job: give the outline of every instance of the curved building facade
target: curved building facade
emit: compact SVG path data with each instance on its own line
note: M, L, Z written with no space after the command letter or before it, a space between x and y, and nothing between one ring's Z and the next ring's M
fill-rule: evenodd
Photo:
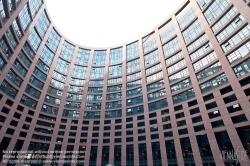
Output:
M56 166L83 166L104 166L109 163L118 166L234 166L250 166L250 160L250 27L250 3L246 0L194 0L186 1L171 15L147 35L130 43L108 48L92 48L79 45L65 38L55 26L50 17L44 1L40 0L0 0L0 150L1 166L10 166L14 165L23 166Z

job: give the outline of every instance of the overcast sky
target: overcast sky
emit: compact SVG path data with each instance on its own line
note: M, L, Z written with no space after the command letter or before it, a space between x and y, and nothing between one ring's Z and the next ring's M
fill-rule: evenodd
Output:
M46 0L46 2L51 18L60 32L70 40L83 46L92 47L110 47L132 42L148 34L178 8L185 0L69 0Z

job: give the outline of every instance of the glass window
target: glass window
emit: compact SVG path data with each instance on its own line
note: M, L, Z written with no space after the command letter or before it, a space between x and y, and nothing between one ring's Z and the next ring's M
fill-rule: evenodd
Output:
M39 9L42 4L42 1L40 0L29 0L29 6L31 13L32 17L34 17L36 13L37 13Z
M147 148L146 143L143 143L138 145L139 147L139 165L147 165ZM139 141L146 140L146 137L144 136L140 136L142 137L138 137L138 139Z
M18 90L11 86L8 82L4 80L0 86L0 90L11 97L11 98L15 98L18 92Z
M28 38L28 40L30 44L33 48L33 49L37 51L39 46L40 46L41 40L36 31L34 30L36 29L33 29L30 34Z
M177 164L177 158L176 153L174 140L168 140L166 141L165 142L165 150L166 148L167 157L168 165L175 164ZM166 131L166 135L168 135L172 136L174 134L170 133L168 134ZM165 137L165 132L164 135Z
M47 77L46 73L45 75L41 70L39 70L36 66L33 72L36 76L45 81Z
M42 60L43 58L43 61L50 65L51 65L54 57L54 54L45 46L42 51L40 56L41 58Z
M52 29L49 36L47 40L47 43L46 43L49 48L53 51L56 52L57 49L60 41L61 39L61 38L57 32L53 29Z
M111 49L110 52L109 63L112 64L122 63L122 46L121 48Z
M191 79L189 78L186 79L180 82L173 85L171 85L170 89L171 87L171 93L174 93L184 89L192 85Z
M81 105L81 102L77 102L67 101L66 99L64 106L64 107L69 108L76 109L80 109Z
M166 60L166 65L169 65L177 61L183 57L183 55L182 51L174 55L167 59Z
M122 65L118 65L114 66L110 66L109 69L109 77L115 77L123 75L122 74Z
M61 100L57 98L47 95L46 95L44 99L45 102L51 104L58 106L60 105Z
M120 91L119 93L115 93L107 94L106 96L106 100L112 100L121 99L122 98L122 94Z
M69 85L68 91L75 92L83 92L84 88L85 87L77 86Z
M134 165L134 146L132 145L126 145L126 165ZM129 140L128 142L130 142Z
M20 27L18 23L17 24L17 20L16 18L13 22L13 27L16 34L19 39L21 39L23 35L20 29Z
M176 121L177 127L184 126L187 124L186 120L182 120L177 122Z
M154 99L160 98L164 96L166 96L166 90L165 89L161 89L161 90L153 92L154 93L149 93L147 96L149 101L152 100L156 100Z
M247 59L247 60L239 64L233 68L235 73L238 78L250 72L250 59Z
M213 48L212 47L212 46L210 42L209 42L205 44L200 48L196 51L194 53L190 54L191 61L194 61L206 53Z
M45 12L45 10L41 15L36 24L36 26L37 30L40 35L40 36L44 37L45 34L50 24L50 22Z
M158 70L162 69L161 63L158 64L152 67L146 69L146 75L153 73Z
M26 42L23 47L23 48L25 51L29 56L29 57L33 59L34 58L36 54L35 53L29 45L28 42Z
M73 78L71 78L70 83L71 84L80 85L84 85L85 84L85 80Z
M54 79L53 80L52 78L50 83L54 86L61 89L64 89L64 84Z
M250 132L250 127L248 124L247 126L241 127L237 127L236 130L243 146L245 150L246 153L247 151L248 159L250 155L248 150L250 147L250 137L249 130Z
M213 52L209 54L203 58L193 64L193 66L195 70L195 71L200 69L201 68L205 66L216 59L217 59L217 56L215 52Z
M235 94L228 96L224 98L223 99L225 104L228 104L229 103L237 100L237 96L236 98Z
M3 36L0 40L0 46L5 56L8 58L10 57L12 53L10 48L7 44L6 40L5 40Z
M59 58L56 65L55 70L56 70L62 73L67 74L68 74L70 66L71 65L67 62Z
M147 85L147 91L149 92L150 91L161 87L164 86L164 80L160 80L151 84Z
M12 65L21 76L25 77L27 72L27 69L20 64L22 63L18 62L20 61L16 59Z
M66 76L59 73L55 71L53 71L52 77L57 79L65 83L66 81Z
M163 43L170 39L171 38L176 35L175 29L174 28L169 21L168 23L161 27L159 30L160 35L161 43Z
M154 111L155 110L164 108L168 106L168 102L167 99L164 99L154 102L148 104L149 110L150 111Z
M37 105L37 101L34 100L25 95L23 95L20 101L20 103L21 103L31 108L35 109Z
M128 74L132 72L134 72L138 70L140 70L140 59L138 59L140 58L136 59L132 61L126 63L126 73Z
M54 107L52 107L48 105L43 104L41 111L42 112L54 115L57 115L58 113L58 108Z
M111 79L108 79L108 85L121 83L122 82L122 78L115 78Z
M245 20L243 16L240 15L234 19L233 22L223 29L223 31L222 31L217 35L216 36L217 40L220 42L224 40L226 38L236 29L240 26L242 25Z
M61 57L69 61L73 60L72 59L75 48L73 45L66 41L64 41L64 43L60 53L60 57Z
M152 50L157 47L155 36L155 35L156 34L152 33L148 35L142 39L143 47L143 52L146 53Z
M27 3L23 8L19 14L19 17L21 25L24 31L25 30L26 30L29 25L31 22L31 17L28 11Z
M0 11L1 17L3 21L6 19L6 16L4 8L3 2L4 1L0 0L0 4L1 10Z
M213 163L213 165L215 165L213 156L212 151L210 147L210 144L208 138L206 134L202 135L197 135L196 137L200 153L200 155L202 159L203 164L205 164L209 163L209 165Z
M30 78L29 82L40 89L43 89L44 83L40 81L32 75Z
M129 81L136 79L139 79L137 78L141 77L141 72L137 72L139 73L135 73L131 75L128 75L126 80Z
M244 28L239 31L239 32L229 39L222 44L221 47L225 53L226 52L227 52L232 48L243 40L250 35L250 25L246 25Z
M94 52L92 65L95 66L104 66L106 61L106 51L105 50L101 51L95 50Z
M110 109L123 107L122 106L122 101L120 100L121 101L107 102L106 103L106 109Z
M79 48L77 55L76 62L74 63L82 65L88 65L89 58L90 54L90 50L86 50L86 49Z
M97 87L98 88L93 87L89 87L88 89L88 93L102 93L103 92L103 88Z
M220 75L200 85L201 92L204 93L208 92L221 86L227 83L228 81L227 77L225 73L224 73Z
M87 95L86 100L89 101L101 101L102 99L102 95Z
M84 112L84 118L89 119L100 119L100 117L101 113L99 112L95 112L91 111L93 112Z
M230 0L215 0L205 12L204 15L210 25L230 4Z
M207 110L212 109L217 107L217 105L216 101L209 103L205 105Z
M44 62L39 59L38 58L37 65L38 67L39 65L40 69L41 69L45 72L48 73L50 69ZM19 53L19 55L20 55L20 54Z
M188 90L183 92L179 94L172 96L174 104L176 104L190 99L196 96L195 95L194 89L190 89Z
M222 67L220 62L218 62L201 71L196 74L197 79L199 82L217 73L222 70Z
M186 6L185 9L182 9L185 10L185 13L185 14L182 15L181 18L178 19L178 23L181 30L189 24L196 16L196 15L193 8L188 6ZM187 12L186 10L188 10ZM182 11L183 13L184 11Z
M126 101L126 105L129 106L137 104L143 103L143 98L144 97L140 96L139 97L127 99Z
M180 48L180 44L177 38L175 38L173 39L164 45L163 46L163 52L165 57L167 57L174 53L175 52L179 50L180 50L181 46Z
M6 63L5 62L1 56L0 57L0 70L2 70Z
M184 129L180 129L178 130L178 134L181 135L188 134L188 130L186 128Z
M138 47L138 42L135 42L126 46L126 59L128 60L133 59L139 56L139 47L138 49L139 45Z
M195 163L194 159L191 145L190 140L187 136L186 138L180 138L181 147L184 163L186 165L191 165L189 164L195 165Z
M101 107L102 103L86 103L85 105L85 109L88 110L97 110L101 109Z
M93 68L92 67L91 72L90 78L94 79L97 78L103 78L104 76L104 68ZM85 70L86 72L86 67Z
M144 108L142 104L141 106L139 106L128 108L126 110L126 115L128 116L142 113L144 112Z
M205 6L212 0L197 0L197 2L201 10L205 8Z
M161 147L159 142L152 142L151 145L152 149L151 147L152 151L153 166L154 165L162 165L161 152Z
M85 67L74 65L73 72L72 73L72 77L85 78L86 78L86 75L87 67Z
M139 80L133 81L126 84L126 88L128 89L138 86L142 85L142 81L140 78Z
M90 80L89 82L89 86L103 86L103 80Z
M146 67L156 63L160 61L158 53L158 50L156 50L144 56L144 63Z
M163 77L163 75L162 71L159 72L154 74L147 77L146 79L147 83L149 83L154 81Z
M194 39L202 32L203 32L203 29L199 20L197 20L189 26L186 30L182 32L183 37L186 44L190 42Z
M186 62L184 58L183 60L182 60L167 68L168 74L169 74L176 71L177 70L181 69L181 68L186 66Z
M235 62L249 54L250 50L250 41L246 43L236 50L228 55L227 58L228 60L231 64Z
M127 91L126 92L126 97L130 97L140 94L142 94L142 88L141 87L139 88Z
M113 110L111 111L105 111L105 118L112 118L121 117L122 115L122 110Z
M169 82L172 83L184 77L189 75L188 69L187 68L180 71L173 75L169 76Z
M8 28L6 32L6 34L12 47L15 48L17 46L17 42L12 32L11 28Z
M82 100L83 95L70 93L67 93L67 94L66 98L72 100ZM58 90L57 89L57 94L58 96L62 96L62 91Z
M16 74L10 69L6 76L9 80L17 86L20 87L23 81L19 76L16 75L18 74Z
M232 7L223 17L212 26L212 29L214 33L216 32L224 25L237 13L237 9L234 7Z
M193 117L192 119L192 123L196 123L202 121L202 117L200 116L196 116L198 117Z
M207 40L207 36L208 35L204 34L192 43L187 46L188 51L189 53L196 49L198 47Z

